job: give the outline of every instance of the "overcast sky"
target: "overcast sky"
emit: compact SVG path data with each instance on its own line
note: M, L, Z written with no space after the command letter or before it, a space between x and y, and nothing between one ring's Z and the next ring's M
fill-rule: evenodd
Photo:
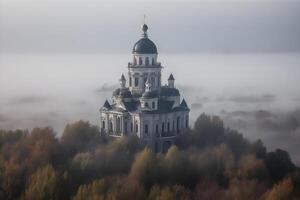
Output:
M245 0L227 1L223 0L197 1L147 1L141 0L137 1L113 0L108 1L94 0L0 0L0 53L38 53L42 52L83 53L91 53L98 52L109 53L122 52L129 53L134 43L141 36L140 29L143 20L143 14L148 15L146 20L149 27L149 34L151 39L158 44L159 51L167 53L229 52L281 52L300 51L300 1L282 0Z

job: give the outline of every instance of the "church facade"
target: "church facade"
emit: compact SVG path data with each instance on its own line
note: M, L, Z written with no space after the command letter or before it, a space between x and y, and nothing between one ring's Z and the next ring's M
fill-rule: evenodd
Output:
M128 79L122 74L119 80L120 86L113 93L111 103L106 100L104 104L100 109L100 128L102 132L110 136L117 137L121 137L132 134L136 135L142 140L155 152L166 152L169 147L175 142L176 138L186 130L189 126L189 109L184 99L181 99L179 90L175 86L175 79L171 73L167 84L162 86L161 74L163 66L157 60L158 54L156 45L149 39L147 33L148 27L145 23L142 27L143 34L141 39L136 42L132 51L132 61L128 63Z

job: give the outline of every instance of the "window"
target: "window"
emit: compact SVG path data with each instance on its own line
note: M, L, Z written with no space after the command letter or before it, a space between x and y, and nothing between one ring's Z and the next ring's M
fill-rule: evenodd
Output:
M124 127L125 130L124 131L125 134L127 134L127 122L125 122Z
M152 65L154 65L154 58L152 58Z
M147 56L145 60L145 65L147 65L148 67L149 63L149 58Z
M121 121L120 117L117 117L117 119L116 126L117 124L116 128L117 130L115 131L120 132L121 130Z
M132 133L133 131L133 123L131 121L131 124L130 129Z
M164 133L165 124L163 122L162 125L162 133Z
M158 134L158 124L156 124L156 134Z
M137 60L135 56L134 58L134 65L138 64L137 63Z
M102 128L105 129L105 121L102 121Z
M139 65L142 65L142 59L143 58L139 57Z
M144 134L148 134L148 125L146 123L145 125L144 129L145 128L144 132L146 133Z
M188 128L188 116L186 116L186 128Z
M151 83L152 87L155 87L155 77L151 77Z
M167 132L170 132L170 123L168 121L167 126Z
M177 127L176 127L177 129L177 133L179 133L180 125L180 117L177 117Z
M155 102L152 102L152 108L155 109Z
M135 127L135 132L138 133L138 124L136 124Z
M113 131L113 124L110 120L110 131Z
M160 86L161 82L161 77L159 75L158 80L158 86Z
M175 121L173 119L172 130L173 132L175 129Z
M148 107L149 106L147 101L145 104L145 107Z
M139 78L137 77L135 77L135 87L137 87L139 83Z
M129 85L131 88L132 84L132 77L129 77Z

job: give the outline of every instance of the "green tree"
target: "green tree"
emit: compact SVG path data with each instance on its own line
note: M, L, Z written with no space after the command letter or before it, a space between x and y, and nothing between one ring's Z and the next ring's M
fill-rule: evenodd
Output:
M193 133L195 138L194 142L201 147L215 145L222 143L224 141L224 137L225 131L223 121L217 116L212 116L212 117L203 113L197 118L197 119L194 125Z
M86 151L92 149L97 145L103 141L104 139L100 134L100 133L97 127L95 126L90 125L90 124L91 123L80 120L72 124L68 124L65 128L61 138L61 142L64 147L69 154L73 155L77 153L77 152Z

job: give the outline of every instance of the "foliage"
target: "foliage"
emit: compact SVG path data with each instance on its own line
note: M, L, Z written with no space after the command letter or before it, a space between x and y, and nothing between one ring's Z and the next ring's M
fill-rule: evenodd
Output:
M261 140L250 142L240 133L229 128L224 128L223 122L219 117L202 114L196 121L193 129L187 131L176 141L176 145L171 146L165 154L155 154L135 136L129 136L118 139L111 139L99 133L99 129L88 122L80 121L67 125L60 138L57 137L52 128L36 128L31 131L8 131L0 130L0 199L53 199L70 199L77 200L86 199L90 200L113 199L129 200L134 199L162 200L173 199L199 199L203 200L220 199L266 200L281 199L295 199L300 193L300 171L292 162L288 153L279 149L269 153Z
M28 185L25 191L24 198L24 200L41 200L39 199L48 200L54 200L59 199L59 194L60 190L59 183L59 179L55 171L52 166L48 165L43 168L39 169L30 177Z

